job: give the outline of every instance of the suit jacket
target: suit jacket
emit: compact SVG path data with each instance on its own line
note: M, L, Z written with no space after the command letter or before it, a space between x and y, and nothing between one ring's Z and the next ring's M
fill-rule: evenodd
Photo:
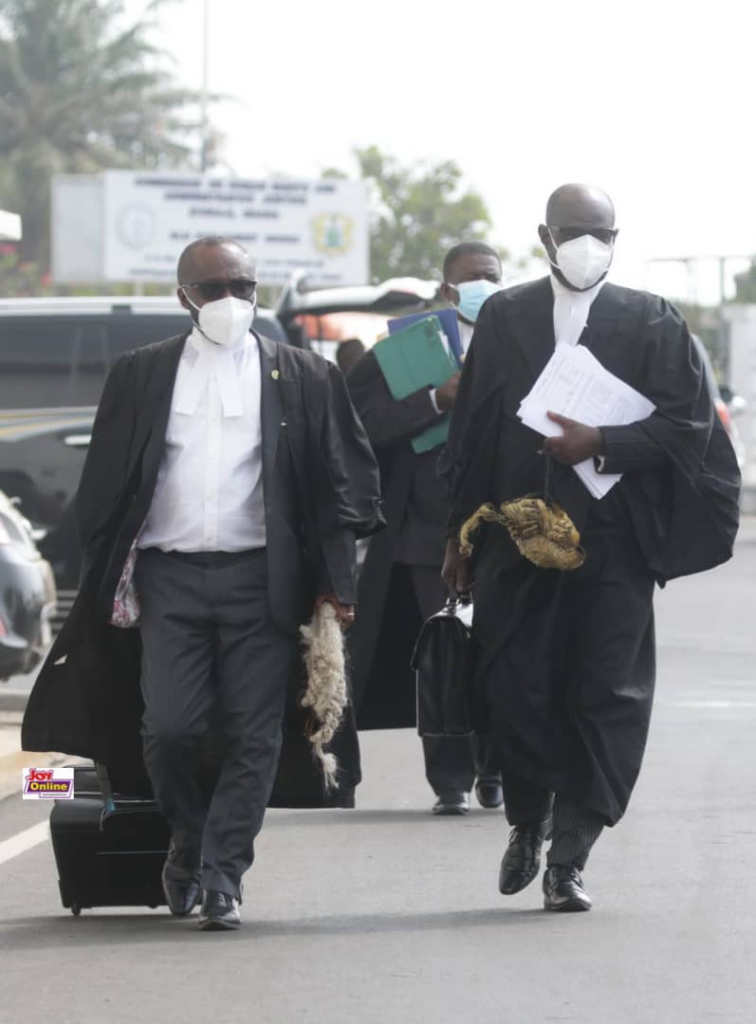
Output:
M138 630L120 630L109 625L116 587L127 556L150 507L163 451L175 379L186 338L185 334L126 354L115 366L106 383L93 430L92 439L75 504L76 520L84 558L79 594L32 691L23 724L22 743L26 750L59 750L109 764L140 761L139 732L142 704L138 685L140 653ZM346 605L355 602L355 536L368 535L382 526L377 467L362 426L349 400L340 371L317 356L259 337L264 481L271 614L279 629L294 634L311 614L316 594L332 592Z
M648 397L657 408L649 418L633 425L603 428L606 448L605 472L624 474L614 493L615 506L628 516L647 567L659 582L716 566L731 556L738 525L739 472L735 454L715 411L701 360L682 317L675 308L657 296L606 283L592 304L582 341L607 369ZM481 311L462 375L442 468L451 489L450 532L456 535L466 519L484 502L500 503L544 489L544 459L538 454L543 438L519 422L516 411L554 351L553 292L548 278L492 295ZM571 468L554 464L551 492L581 530L595 502ZM498 534L493 542L503 569L522 561L513 544L502 543ZM484 527L474 557L485 557L486 544L498 527Z
M357 709L365 690L379 639L392 565L396 561L408 564L431 566L440 571L443 562L449 506L446 486L438 474L438 449L418 455L412 450L411 439L439 419L427 389L418 391L401 400L393 399L373 352L367 352L346 375L349 391L377 456L385 499L386 529L372 540L360 575L358 598L361 612L350 634L354 697ZM401 666L409 666L411 652L396 652Z

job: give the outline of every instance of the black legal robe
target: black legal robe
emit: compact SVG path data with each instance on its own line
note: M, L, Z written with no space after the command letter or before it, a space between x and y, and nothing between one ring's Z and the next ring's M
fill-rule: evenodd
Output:
M113 368L103 393L75 507L76 524L83 553L83 572L78 596L33 688L22 724L23 750L55 750L99 761L131 779L142 774L140 724L143 707L139 684L141 650L138 629L124 630L109 625L116 588L129 552L149 511L163 452L175 378L186 338L185 334L126 354ZM266 521L270 611L277 628L295 635L312 614L317 594L334 593L343 604L354 604L356 599L355 537L370 535L383 526L377 465L362 425L352 407L341 372L316 355L258 337L261 365L262 458ZM352 717L347 723L354 741L344 745L353 752L351 784L359 783L359 752ZM294 700L302 679L291 680Z
M446 522L449 510L447 490L437 471L439 449L416 455L410 439L440 420L427 388L398 401L392 397L374 354L368 351L350 370L346 379L352 399L374 447L380 470L387 527L371 540L359 580L358 602L360 613L349 636L355 709L360 729L413 727L416 723L415 681L411 666L411 654L421 626L413 595L403 593L392 579L394 562L431 567L439 574L439 611L445 594L440 575L446 542Z
M476 581L474 634L478 648L476 682L503 766L540 785L570 794L614 824L624 812L640 767L650 718L654 682L652 597L654 584L716 566L731 556L738 523L739 472L733 450L715 412L698 352L679 313L661 298L606 283L593 303L582 341L607 369L648 397L657 407L649 419L629 426L605 428L606 473L623 473L623 478L601 503L591 497L571 468L554 464L550 491L583 533L588 559L584 568L570 574L536 569L521 556L503 528L489 523L478 532L472 561ZM553 296L549 278L494 294L483 306L464 368L442 467L451 489L450 533L457 534L463 522L484 502L499 503L543 490L545 470L541 437L518 421L517 410L554 351Z

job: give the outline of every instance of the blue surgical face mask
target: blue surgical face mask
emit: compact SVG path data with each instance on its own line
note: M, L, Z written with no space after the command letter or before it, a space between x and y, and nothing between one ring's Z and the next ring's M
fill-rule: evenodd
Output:
M459 295L459 301L456 307L460 316L467 321L474 324L477 319L480 310L484 302L493 294L501 290L502 286L485 279L464 282L454 285Z

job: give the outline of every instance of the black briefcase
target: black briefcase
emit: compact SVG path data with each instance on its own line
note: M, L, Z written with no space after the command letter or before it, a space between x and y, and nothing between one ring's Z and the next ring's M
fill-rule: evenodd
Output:
M472 699L471 622L472 605L469 598L449 598L443 609L426 621L420 633L413 655L412 666L416 674L417 714L417 728L420 736L465 736L474 732L473 703Z
M74 799L56 801L51 813L50 828L62 902L76 916L85 908L104 906L144 906L152 908L165 904L160 875L168 851L169 827L152 800L113 793L106 771L92 765L74 766Z

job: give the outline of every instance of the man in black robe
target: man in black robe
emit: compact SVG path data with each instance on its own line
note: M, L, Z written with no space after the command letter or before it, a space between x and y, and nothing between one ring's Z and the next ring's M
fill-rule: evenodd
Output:
M246 251L232 239L205 238L189 245L179 261L179 298L188 312L186 333L124 355L107 379L74 507L83 556L83 576L76 602L33 689L24 719L22 741L25 750L57 750L94 759L130 785L143 774L142 752L156 801L171 826L172 841L162 877L166 899L173 914L188 916L204 892L199 925L212 931L238 927L241 876L251 864L279 759L288 690L299 682L300 626L327 600L344 626L353 620L356 594L355 539L382 526L377 466L339 370L316 355L273 343L250 330L255 304L255 267ZM209 802L200 769L202 751L215 719L220 730L221 764Z
M730 557L737 529L739 480L736 459L713 406L701 360L680 313L660 297L605 283L616 235L613 204L602 191L570 184L552 194L539 235L552 266L551 277L493 295L481 311L460 385L443 469L449 480L453 506L444 575L449 584L464 590L474 581L474 635L477 651L476 685L484 703L502 771L506 813L513 830L500 870L500 892L517 893L537 876L543 839L553 834L543 888L547 910L590 910L581 872L604 825L614 825L624 813L641 766L651 711L655 672L653 593L655 584L714 566ZM625 426L591 427L553 415L555 436L545 439L518 420L518 408L554 352L556 344L584 344L606 369L647 397L657 408L647 419ZM546 489L577 525L587 557L583 567L571 571L537 568L521 555L504 527L489 522L475 534L472 558L460 557L457 541L462 524L484 503L501 504ZM592 458L598 471L622 477L602 500L594 499L571 467Z
M439 448L416 455L410 441L444 417L453 406L459 378L458 373L439 389L424 388L399 401L392 397L373 353L368 352L346 376L350 393L378 457L386 504L387 529L371 542L359 582L360 617L349 638L353 664L353 684L359 729L408 727L415 725L415 688L410 666L413 648L423 622L442 608L447 595L441 576L449 508L446 489L437 472ZM465 814L469 809L469 793L477 777L476 793L481 806L495 808L503 802L498 770L490 761L484 740L462 737L423 737L426 777L437 796L433 812L446 815ZM497 252L482 242L464 242L452 248L444 259L442 297L457 309L462 352L467 351L476 315L485 298L501 287L501 263Z

